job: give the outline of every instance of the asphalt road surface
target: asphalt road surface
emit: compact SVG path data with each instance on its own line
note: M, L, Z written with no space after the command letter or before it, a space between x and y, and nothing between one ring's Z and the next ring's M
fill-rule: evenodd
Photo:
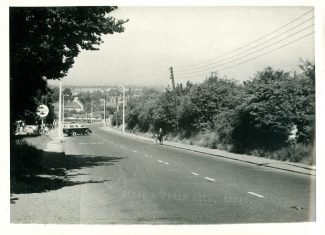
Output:
M100 224L203 224L293 222L315 221L315 177L311 176L288 172L222 158L218 158L207 155L139 140L97 127L92 127L93 133L89 136L66 137L64 145L69 173L68 177L73 182L80 182L71 188L75 191L69 199L69 208L63 208L69 211L69 219L65 223Z

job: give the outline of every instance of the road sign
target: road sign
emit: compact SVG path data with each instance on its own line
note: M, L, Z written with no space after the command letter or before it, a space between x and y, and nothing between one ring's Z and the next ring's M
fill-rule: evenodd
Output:
M49 112L49 110L47 106L45 105L40 105L37 109L37 115L43 118L47 116Z

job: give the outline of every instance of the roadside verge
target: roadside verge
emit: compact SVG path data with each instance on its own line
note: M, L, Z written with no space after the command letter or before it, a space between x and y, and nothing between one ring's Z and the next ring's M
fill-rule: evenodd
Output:
M316 176L316 166L300 163L296 163L265 158L250 155L238 154L228 152L216 149L212 149L191 145L167 141L164 141L164 145L172 147L186 150L199 153L207 154L213 157L224 158L230 159L266 167L288 171L303 174ZM115 132L115 133L129 137L138 139L149 142L154 143L154 140L151 138L126 132L123 134L120 130L109 127L101 127L102 130Z

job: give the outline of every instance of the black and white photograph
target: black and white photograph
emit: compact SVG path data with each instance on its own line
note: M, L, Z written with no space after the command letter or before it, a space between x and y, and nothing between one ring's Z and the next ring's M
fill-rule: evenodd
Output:
M21 4L8 5L8 76L3 78L7 83L9 112L5 135L8 139L8 165L10 204L7 200L10 226L29 225L148 225L176 227L186 225L231 225L316 224L318 220L316 175L319 180L318 153L316 149L316 118L317 58L317 6L312 4L294 5L246 5L134 4L70 4Z

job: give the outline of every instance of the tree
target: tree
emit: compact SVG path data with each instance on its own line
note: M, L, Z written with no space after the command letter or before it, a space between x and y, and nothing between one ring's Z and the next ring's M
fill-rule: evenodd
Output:
M123 24L127 21L119 20L107 15L118 7L109 6L107 7L39 7L35 8L27 7L14 7L10 8L10 90L11 112L11 123L18 119L25 119L30 113L34 113L39 102L39 94L47 94L47 79L60 79L65 76L74 63L74 58L78 55L81 50L97 50L99 44L103 42L101 38L102 34L111 34L124 31Z
M191 91L190 96L190 100L185 103L186 107L184 111L183 111L186 122L190 122L196 130L216 130L218 123L219 118L218 117L219 114L233 110L238 105L241 95L241 87L235 82L231 80L224 78L220 78L216 76L208 79Z
M59 87L50 87L51 93L50 91L47 95L51 98L52 102L59 102Z
M246 152L254 149L275 150L288 145L288 137L294 126L298 127L298 142L308 143L311 139L315 113L313 99L314 95L312 79L306 79L304 74L292 77L289 73L280 70L276 71L269 67L262 71L258 72L252 81L245 82L245 96L243 97L242 104L236 107L238 118L233 134L234 150L240 152Z
M72 97L72 93L70 88L65 88L62 93L63 95Z

